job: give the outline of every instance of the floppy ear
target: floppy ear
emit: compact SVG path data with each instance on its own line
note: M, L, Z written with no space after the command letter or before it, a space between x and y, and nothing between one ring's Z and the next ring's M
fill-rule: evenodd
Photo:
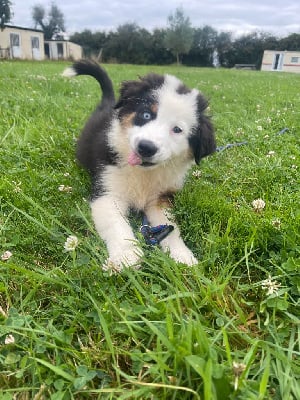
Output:
M195 161L198 165L202 158L211 154L216 151L216 144L213 125L209 117L203 114L203 111L207 108L207 103L205 99L199 94L198 103L198 125L194 128L192 133L189 139L189 144L193 153Z

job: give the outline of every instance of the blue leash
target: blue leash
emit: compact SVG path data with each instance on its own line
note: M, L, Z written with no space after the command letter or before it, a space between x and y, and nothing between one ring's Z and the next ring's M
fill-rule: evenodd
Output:
M250 142L246 141L243 141L245 142L230 143L223 146L220 146L216 148L216 152L221 152L227 149L234 147L236 147L248 144ZM284 134L287 130L288 132L288 128L283 128L282 130L277 133L276 132L276 137L277 135L281 135Z

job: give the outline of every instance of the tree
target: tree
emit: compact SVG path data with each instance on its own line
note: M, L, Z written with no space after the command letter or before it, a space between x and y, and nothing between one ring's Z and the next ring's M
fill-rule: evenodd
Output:
M180 56L189 52L191 48L193 40L193 29L189 17L186 17L182 8L177 8L174 14L175 15L171 14L168 18L168 25L164 42L166 48L170 49L176 57L177 63L178 65L180 60Z
M225 32L221 31L223 32L218 33L216 45L216 49L217 51L219 64L223 67L228 67L229 65L228 55L231 51L232 47L232 33L230 32Z
M255 64L258 69L261 64L262 59L264 50L266 48L264 44L268 42L267 38L269 37L265 33L259 32L254 32L247 34L243 35L235 40L232 44L226 55L227 63L226 67L232 67L236 64Z
M93 33L90 29L85 29L82 33L76 32L70 36L70 41L78 44L82 46L84 52L84 56L89 58L94 57L98 58L104 48L107 41L107 36L105 32L97 31Z
M164 43L165 38L166 34L166 30L161 28L157 28L153 30L151 37L150 51L149 58L149 63L152 64L164 65L173 63L174 61L174 56L170 51L165 48Z
M65 32L64 16L55 3L51 3L50 9L46 16L46 11L43 5L35 5L32 10L32 17L35 24L35 27L40 26L44 33L45 40L58 39L62 38L61 32Z
M183 63L189 65L209 67L213 66L214 54L216 50L217 36L218 34L216 30L211 27L206 25L202 28L198 28L194 29L194 33L193 42L190 50L188 54L184 58Z
M11 11L11 8L12 4L10 0L0 0L0 26L1 30L3 30L6 23L10 22L13 15Z
M281 50L298 51L299 51L300 47L300 34L294 33L286 37L281 39L279 42L279 46Z
M103 56L106 61L116 61L121 63L144 64L149 64L149 58L151 42L151 34L145 29L140 27L134 23L126 23L119 26L116 32L110 32L107 38L107 42L104 48Z

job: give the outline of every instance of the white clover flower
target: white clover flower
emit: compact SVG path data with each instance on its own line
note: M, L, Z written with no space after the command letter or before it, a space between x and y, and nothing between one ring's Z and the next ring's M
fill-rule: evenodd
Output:
M7 261L10 257L11 259L12 253L10 251L5 251L1 256L1 260L3 261Z
M277 219L272 220L272 224L275 228L279 230L281 226L281 222L280 219L276 218Z
M267 155L268 159L269 158L275 155L275 151L269 151Z
M21 187L20 187L22 183L21 182L17 182L13 181L11 182L13 183L15 187L14 188L14 192L19 193L22 191Z
M4 343L6 344L6 345L15 343L15 339L13 335L11 334L10 334L6 336L5 339Z
M264 130L263 129L263 127L259 125L258 127L257 125L257 130L260 131Z
M254 211L259 213L260 212L265 208L265 204L264 200L263 200L259 198L260 199L257 199L252 202L252 206L254 210Z
M242 372L246 369L246 365L243 363L238 363L234 361L233 362L233 372L235 376L240 376Z
M70 236L69 236L64 244L64 248L66 252L74 251L78 245L79 243L78 237L72 235Z
M66 192L68 193L72 192L72 187L63 185L60 185L58 188L58 190L62 192Z
M246 368L246 364L242 363L238 363L234 361L232 366L234 375L235 376L234 385L234 390L236 391L238 388L238 384L240 375L243 373Z
M266 295L278 294L278 290L281 285L281 283L279 283L270 276L269 274L268 279L264 280L261 285L263 289L267 291Z
M36 75L35 78L39 80L46 80L48 79L44 76L40 75Z
M273 120L269 117L267 117L266 122L270 124L272 121Z
M197 170L193 171L192 175L196 178L200 178L202 174L202 171L200 170Z

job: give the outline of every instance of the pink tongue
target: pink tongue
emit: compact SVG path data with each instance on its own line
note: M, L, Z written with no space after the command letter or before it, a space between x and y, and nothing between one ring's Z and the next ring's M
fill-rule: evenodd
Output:
M129 154L128 158L128 162L131 166L140 165L142 163L142 159L134 152L133 151Z

